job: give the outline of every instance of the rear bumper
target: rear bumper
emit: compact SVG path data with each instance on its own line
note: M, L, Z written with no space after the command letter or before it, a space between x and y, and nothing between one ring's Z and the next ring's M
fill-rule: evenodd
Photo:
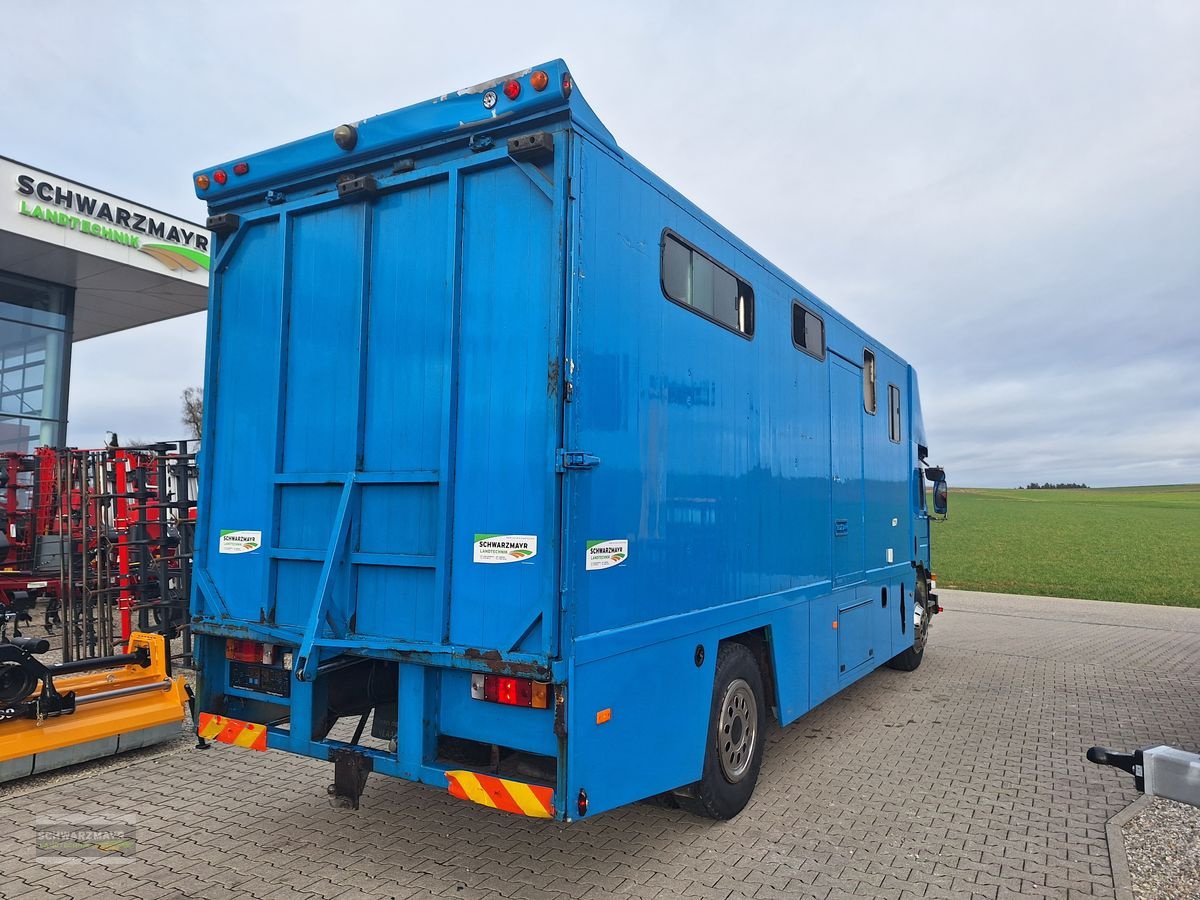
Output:
M262 681L269 690L247 688L246 670L256 666L225 658L226 633L197 635L198 705L211 739L255 749L276 749L333 762L348 751L369 761L368 771L425 784L490 808L538 818L564 818L557 795L562 792L566 742L561 723L564 689L558 680L549 709L508 706L472 698L471 677L474 672L499 673L550 681L555 667L550 661L505 658L464 648L366 649L334 658L311 682L275 666ZM524 778L519 768L526 759L541 777ZM242 640L265 641L263 631L246 629ZM372 722L355 741L353 734L368 712ZM293 650L294 644L280 642L279 647Z

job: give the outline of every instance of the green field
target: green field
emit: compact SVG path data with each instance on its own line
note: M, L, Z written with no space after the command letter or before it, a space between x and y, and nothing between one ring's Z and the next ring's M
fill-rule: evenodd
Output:
M1181 606L1200 607L1200 485L1064 490L951 489L948 520L932 525L933 567L941 587Z

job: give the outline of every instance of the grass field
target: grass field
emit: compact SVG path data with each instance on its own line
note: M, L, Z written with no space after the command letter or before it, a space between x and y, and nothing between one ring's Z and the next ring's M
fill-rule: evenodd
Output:
M950 490L950 519L932 524L933 564L940 586L974 590L1200 607L1200 484L1150 487L1064 490L1003 490L959 488Z

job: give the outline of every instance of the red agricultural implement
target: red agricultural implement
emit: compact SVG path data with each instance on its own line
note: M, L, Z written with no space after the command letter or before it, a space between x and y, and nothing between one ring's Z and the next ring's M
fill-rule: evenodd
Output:
M187 442L163 442L136 448L108 447L97 450L40 448L31 454L0 453L0 605L16 636L39 607L48 634L61 627L63 661L108 655L116 645L127 643L133 631L161 633L168 641L183 636L182 656L191 657L185 626L195 517L195 454L189 452Z

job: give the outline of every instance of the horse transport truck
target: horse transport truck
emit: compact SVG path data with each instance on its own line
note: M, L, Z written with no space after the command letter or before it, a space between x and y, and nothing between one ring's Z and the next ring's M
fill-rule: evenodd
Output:
M215 237L208 332L199 531L192 612L198 660L199 736L332 761L332 793L357 807L369 773L409 779L507 813L570 821L660 794L697 814L729 819L745 807L757 782L769 716L785 725L883 664L910 671L920 663L937 602L931 575L926 477L944 506L944 473L930 466L914 368L750 248L624 151L582 97L566 65L559 60L199 171L193 179Z

